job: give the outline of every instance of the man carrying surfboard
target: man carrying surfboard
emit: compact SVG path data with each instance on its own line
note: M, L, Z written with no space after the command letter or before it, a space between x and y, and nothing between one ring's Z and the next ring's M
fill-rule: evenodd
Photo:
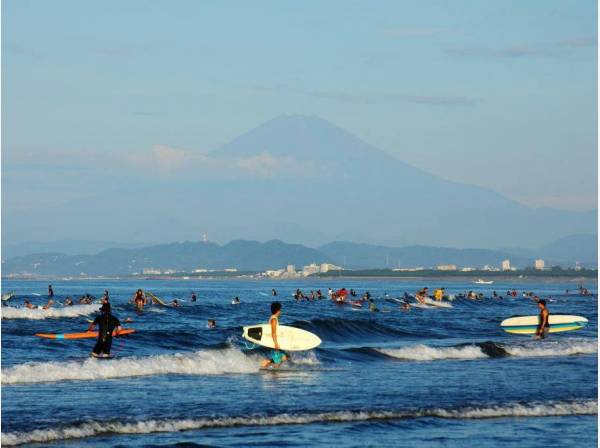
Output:
M104 303L100 309L102 314L96 317L94 321L90 325L87 331L92 331L96 325L99 325L98 338L96 343L92 351L91 356L99 358L105 358L110 357L110 353L112 342L112 334L116 329L115 336L118 337L121 326L120 322L116 317L111 314L111 307L109 303Z
M289 358L279 349L279 344L277 338L277 333L278 319L281 313L282 304L278 302L273 302L271 305L271 316L269 322L271 329L271 333L274 345L274 349L271 354L271 358L263 361L260 368L266 368L273 364L277 369L281 364Z
M539 322L538 328L537 328L535 337L534 339L538 340L546 338L549 332L550 327L549 326L549 311L546 306L546 301L541 298L538 302L538 308L540 309Z

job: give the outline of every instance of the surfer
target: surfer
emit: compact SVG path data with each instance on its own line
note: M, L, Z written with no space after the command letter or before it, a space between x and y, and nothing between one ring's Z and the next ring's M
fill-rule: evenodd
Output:
M39 308L35 305L31 304L27 298L25 298L24 301L24 306L29 309L36 309Z
M177 299L173 299L173 301L171 303L172 306L175 307L179 307L180 305Z
M216 320L214 319L208 319L207 322L207 328L212 329L216 328Z
M419 303L423 304L425 303L425 299L427 296L428 292L428 288L426 287L424 287L416 293L415 297Z
M136 292L133 300L137 311L143 311L144 306L146 303L146 299L142 290L140 289L139 288Z
M104 290L104 293L101 299L101 303L103 304L105 303L109 303L110 299L108 290Z
M546 306L546 301L541 298L538 302L538 308L540 309L539 322L534 339L538 340L545 339L549 332L549 311Z
M72 299L68 296L69 297L66 297L64 304L64 306L73 306L74 304Z
M276 290L276 289L273 288L271 292L272 294L272 296L277 296L278 294Z
M54 303L55 302L51 299L49 299L47 303L41 308L44 310L49 310L47 309L51 308Z
M49 285L48 286L48 297L53 299L54 295L53 289L51 284Z
M197 301L197 297L194 291L193 293L192 291L191 296L191 302L195 302Z
M232 303L233 305L237 305L241 303L239 297L236 296L233 300Z
M369 299L369 311L374 312L380 311L379 310L376 305L373 299Z
M90 356L103 358L110 357L110 353L112 342L112 335L114 330L117 337L121 328L121 323L115 316L111 314L111 305L107 303L102 305L101 310L101 315L97 316L93 322L90 325L87 331L92 331L96 325L99 325L98 338Z
M278 302L273 302L271 305L271 316L269 320L269 323L271 327L271 333L274 344L274 349L271 354L271 359L266 359L261 363L261 368L266 368L272 365L277 368L281 365L281 363L288 359L287 355L279 350L279 344L277 338L277 334L278 318L280 317L282 305Z

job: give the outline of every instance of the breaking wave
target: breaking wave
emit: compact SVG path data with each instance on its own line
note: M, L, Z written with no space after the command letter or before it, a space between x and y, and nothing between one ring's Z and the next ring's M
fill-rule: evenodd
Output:
M74 317L91 314L99 311L99 304L92 304L90 305L76 305L60 308L36 309L9 307L1 307L1 311L2 319L25 319L38 320L50 318L70 317Z
M131 357L108 360L100 360L89 358L84 361L27 363L2 369L1 380L4 385L11 384L51 382L70 380L91 380L172 374L195 375L213 375L233 373L251 373L259 371L260 357L256 355L249 356L234 348L214 350L204 350L195 352L144 357Z
M521 417L537 417L579 415L596 415L598 411L597 400L586 400L578 402L558 402L515 404L492 406L455 408L438 408L407 410L355 410L312 413L287 413L271 415L225 416L220 417L174 420L151 420L127 422L106 422L92 421L60 428L38 429L28 432L1 433L1 442L6 446L13 446L28 443L46 443L61 440L78 439L108 434L142 434L220 428L251 426L297 425L320 423L355 422L374 420L393 420L429 417L445 419L479 419Z
M517 344L500 344L492 342L487 342L476 344L468 344L446 347L429 346L421 344L399 348L387 348L375 349L380 353L398 359L413 361L458 360L467 360L487 358L496 358L508 356L521 357L537 357L566 356L597 353L597 341L593 339L567 339L560 341L532 342Z

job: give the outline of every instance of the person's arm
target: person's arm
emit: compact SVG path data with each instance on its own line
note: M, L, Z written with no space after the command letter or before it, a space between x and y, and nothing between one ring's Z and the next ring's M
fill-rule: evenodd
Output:
M272 338L274 342L274 348L277 350L279 350L279 346L276 333L277 327L277 320L275 319L271 319L271 326Z
M89 332L93 330L99 319L99 316L98 316L93 320L95 321L91 322L87 330Z

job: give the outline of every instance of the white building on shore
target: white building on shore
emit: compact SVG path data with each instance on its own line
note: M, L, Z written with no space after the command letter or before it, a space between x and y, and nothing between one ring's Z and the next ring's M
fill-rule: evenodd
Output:
M536 270L544 270L545 268L545 263L543 259L536 259L534 263L534 266Z

